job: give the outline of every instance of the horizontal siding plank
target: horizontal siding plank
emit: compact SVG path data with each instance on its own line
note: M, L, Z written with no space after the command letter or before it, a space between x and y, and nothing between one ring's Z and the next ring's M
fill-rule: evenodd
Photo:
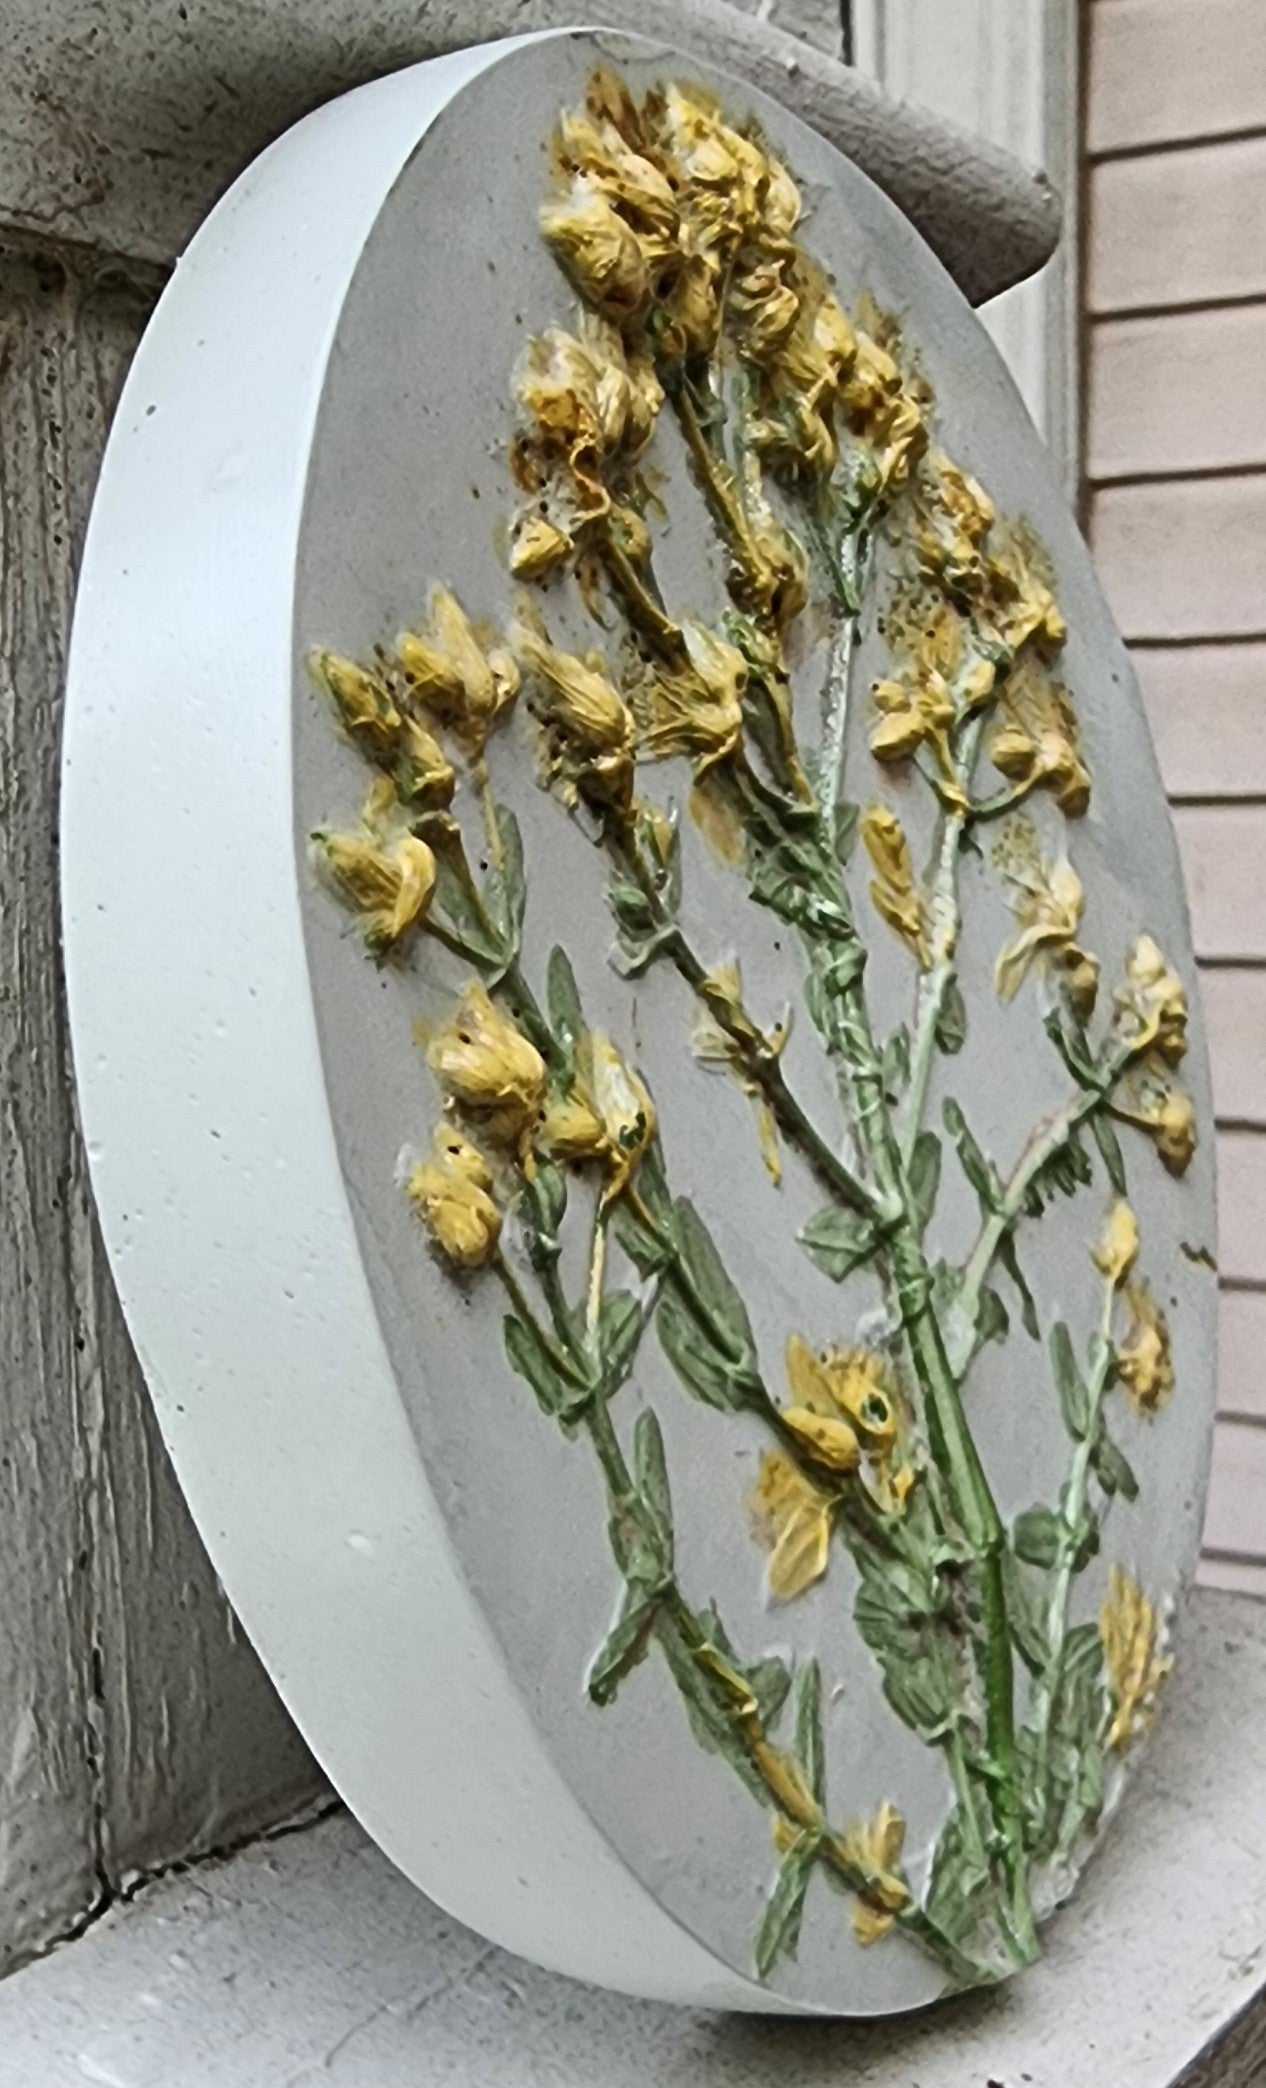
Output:
M1203 959L1266 960L1266 807L1229 805L1213 807L1175 807L1173 815L1182 857L1197 955Z
M1139 649L1134 660L1165 785L1171 799L1266 796L1266 643Z
M1087 144L1091 152L1246 130L1262 123L1266 104L1266 9L1256 0L1150 0L1113 0L1113 4L1091 7L1089 18Z
M1103 314L1143 308L1181 306L1266 294L1266 136L1101 163L1090 170L1088 204L1088 306L1093 313Z
M1098 321L1090 331L1087 378L1087 472L1091 480L1266 466L1266 305Z
M1223 1290L1220 1299L1219 1322L1219 1407L1223 1413L1241 1413L1266 1419L1266 1293Z
M1091 537L1099 574L1126 639L1158 640L1248 637L1266 632L1266 475L1111 487L1094 494L1091 511Z
M1235 1282L1266 1283L1266 1133L1224 1130L1217 1135L1219 1187L1219 1266L1224 1279Z
M1266 1126L1266 971L1210 968L1202 972L1200 984L1212 1066L1215 1107L1220 1120ZM1263 1323L1263 1366L1266 1371L1266 1322Z
M1266 1431L1221 1419L1216 1426L1209 1496L1203 1543L1212 1550L1266 1559Z
M1228 1561L1217 1558L1202 1557L1197 1567L1196 1582L1198 1586L1262 1600L1266 1598L1266 1563L1233 1561ZM1105 0L1105 4L1111 4L1111 0Z

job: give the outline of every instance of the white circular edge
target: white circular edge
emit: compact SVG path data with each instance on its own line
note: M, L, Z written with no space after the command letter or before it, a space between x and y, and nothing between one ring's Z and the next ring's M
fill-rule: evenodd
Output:
M62 775L62 905L73 1049L91 1177L110 1263L166 1443L218 1573L290 1710L338 1791L395 1863L449 1912L512 1951L593 1983L673 2003L813 2014L738 1975L684 1930L637 1880L563 1782L458 1569L398 1394L364 1273L329 1114L304 948L294 856L291 749L294 575L311 440L334 330L357 259L387 193L426 130L468 83L535 35L431 59L363 87L314 112L269 148L235 184L191 243L138 350L117 411L87 536L70 653Z

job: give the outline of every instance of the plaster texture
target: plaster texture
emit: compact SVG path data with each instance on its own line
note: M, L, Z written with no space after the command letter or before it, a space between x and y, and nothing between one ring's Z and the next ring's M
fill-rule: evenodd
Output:
M906 208L973 300L983 300L1032 272L1048 258L1059 235L1059 205L1048 184L1001 150L930 115L903 108L859 75L773 22L714 0L607 0L593 9L553 0L390 0L370 11L353 0L213 0L136 0L124 10L107 0L8 0L0 62L0 223L165 263L175 259L209 206L260 149L307 110L368 78L453 48L590 17L656 37L742 76L777 97L853 157Z

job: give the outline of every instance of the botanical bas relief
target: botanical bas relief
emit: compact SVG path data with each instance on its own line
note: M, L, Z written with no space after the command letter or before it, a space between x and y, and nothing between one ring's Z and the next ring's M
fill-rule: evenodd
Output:
M433 1129L403 1167L401 1188L447 1281L502 1293L506 1399L523 1398L601 1475L614 1606L608 1637L574 1652L595 1720L660 1663L690 1737L769 1819L767 1879L750 1962L760 1980L797 1952L811 1879L823 1879L859 1943L883 1951L900 1931L958 1987L997 1979L1037 1954L1037 1922L1070 1887L1127 1755L1152 1723L1169 1668L1164 1605L1114 1559L1140 1489L1121 1439L1124 1417L1163 1430L1175 1387L1170 1332L1126 1174L1158 1169L1177 1195L1198 1135L1182 1076L1189 1018L1183 983L1148 933L1109 971L1088 940L1075 837L1095 791L1095 759L1060 671L1067 635L1057 575L1037 534L942 448L917 341L865 295L847 310L812 251L798 182L751 125L736 127L707 92L669 81L640 96L603 70L557 121L539 231L577 303L573 323L531 337L508 381L505 433L518 503L506 520L506 614L497 630L475 624L439 573L416 625L363 661L314 649L309 670L368 773L360 825L313 836L313 859L382 967L430 966L453 985L450 1012L417 1035L433 1093ZM864 1281L870 1294L825 1347L788 1323L778 1347L759 1341L717 1236L725 1184L687 1198L631 1038L591 1027L566 947L530 974L523 937L533 871L496 777L525 764L590 845L605 886L620 973L677 975L683 1051L744 1095L767 1179L757 1227L781 1228L785 1166L807 1170L819 1208L798 1230L807 1289ZM827 1603L841 1553L856 1569L813 1658L734 1641L719 1608L679 1565L679 1486L655 1407L631 1396L653 1345L721 1438L744 1416L764 1445L729 1507L767 1589L769 1630L812 1589ZM951 1074L974 1020L957 964L968 861L995 883L1014 919L987 990L1029 1012L1034 1053L1052 1056L1067 1090L1005 1168L981 1147ZM930 1861L907 1867L902 1789L863 1814L827 1776L826 1730L837 1686L873 1661L892 1715L942 1760L949 1802ZM1007 1344L1026 1402L1056 1402L1066 1446L1049 1495L1004 1523L972 1420L973 1369L987 1344ZM799 959L797 1002L772 1010L686 916L685 824ZM728 608L712 622L670 611L656 553L667 513L656 447L667 429L683 445L702 522L723 554ZM1072 1198L1080 1217L1078 1332L1029 1288L1026 1242ZM926 1243L943 1173L953 1169L978 1209L971 1251L951 1266ZM905 970L906 1017L881 1035L868 992L868 953L887 937ZM830 1070L807 1101L786 1063L793 1024ZM1097 1620L1075 1622L1077 1581L1101 1549L1111 1568ZM556 606L566 595L592 622L588 648L558 643ZM858 675L864 618L883 633L885 672ZM820 703L792 701L795 667L820 663Z

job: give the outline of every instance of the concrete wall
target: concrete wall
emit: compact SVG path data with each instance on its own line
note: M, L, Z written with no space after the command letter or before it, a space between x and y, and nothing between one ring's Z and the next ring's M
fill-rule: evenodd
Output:
M1087 448L1090 535L1111 599L1135 654L1183 846L1212 1045L1221 1170L1222 1404L1206 1538L1205 1579L1266 1594L1266 263L1266 6L1250 0L1089 0L1087 15L1086 226Z

